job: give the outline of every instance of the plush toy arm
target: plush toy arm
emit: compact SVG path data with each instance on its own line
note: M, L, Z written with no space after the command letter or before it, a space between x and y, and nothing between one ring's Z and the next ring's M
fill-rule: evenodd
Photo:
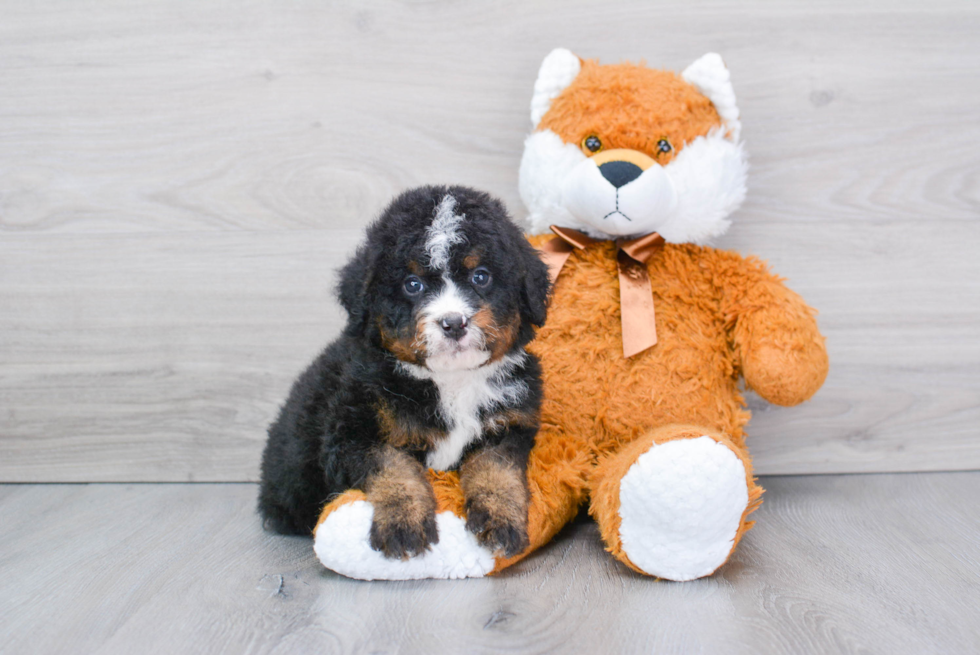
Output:
M738 285L741 292L735 296L727 311L734 348L741 364L743 376L748 386L769 402L784 406L796 405L810 398L822 385L827 375L829 363L823 337L819 332L815 318L815 310L808 306L801 297L785 286L780 278L768 272L759 260L750 259L743 262L743 284Z

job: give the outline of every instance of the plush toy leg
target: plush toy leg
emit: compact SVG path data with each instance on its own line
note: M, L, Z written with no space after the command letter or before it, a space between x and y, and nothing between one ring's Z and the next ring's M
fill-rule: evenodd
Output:
M465 526L465 504L457 473L428 471L437 501L437 524L440 540L421 556L405 560L389 560L370 547L368 538L374 510L361 491L351 490L333 500L323 509L314 533L314 551L326 568L350 577L361 579L402 579L479 577L502 570L522 559L552 538L577 512L587 493L587 476L592 467L592 459L584 440L566 438L546 427L541 431L528 463L528 484L531 494L528 526L529 548L513 558L498 558L481 546Z
M336 498L324 507L314 533L314 551L324 566L345 576L365 580L384 579L389 580L482 577L495 567L494 555L480 546L473 534L466 530L462 496L457 473L434 472L430 470L428 474L437 498L437 523L439 542L423 555L405 560L388 559L370 546L369 535L374 510L362 491L351 490Z
M693 426L670 425L656 430L629 444L600 463L592 477L592 498L590 512L597 521L608 551L635 571L666 579L682 581L710 575L726 561L745 532L753 524L745 519L761 502L762 489L754 482L749 455L721 433Z

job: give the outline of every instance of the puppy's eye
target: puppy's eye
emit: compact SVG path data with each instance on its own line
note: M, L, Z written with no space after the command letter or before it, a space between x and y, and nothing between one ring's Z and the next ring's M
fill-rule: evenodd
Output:
M657 148L657 154L667 154L671 152L673 148L670 143L667 139L662 139L658 141Z
M488 287L492 279L490 272L486 269L481 267L476 269L473 273L471 279L472 284L478 287Z
M424 284L418 276L412 275L405 279L403 286L406 294L410 296L415 296L420 294L424 289Z
M583 139L582 148L592 153L598 153L602 148L602 142L596 135L590 135Z

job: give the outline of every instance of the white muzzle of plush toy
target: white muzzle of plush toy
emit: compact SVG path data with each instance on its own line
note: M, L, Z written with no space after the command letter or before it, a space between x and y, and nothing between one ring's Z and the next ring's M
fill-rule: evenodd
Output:
M674 183L663 167L640 153L625 150L613 152L612 156L588 158L578 164L566 178L562 186L562 204L582 223L611 236L635 236L654 232L676 208L678 198Z

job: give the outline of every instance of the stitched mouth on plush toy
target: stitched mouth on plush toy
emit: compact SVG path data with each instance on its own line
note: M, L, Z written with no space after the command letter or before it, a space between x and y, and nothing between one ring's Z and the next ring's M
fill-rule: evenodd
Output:
M619 187L616 190L616 208L612 211L603 216L603 220L607 219L615 214L618 214L627 220L627 221L632 222L631 218L621 211L619 209Z

